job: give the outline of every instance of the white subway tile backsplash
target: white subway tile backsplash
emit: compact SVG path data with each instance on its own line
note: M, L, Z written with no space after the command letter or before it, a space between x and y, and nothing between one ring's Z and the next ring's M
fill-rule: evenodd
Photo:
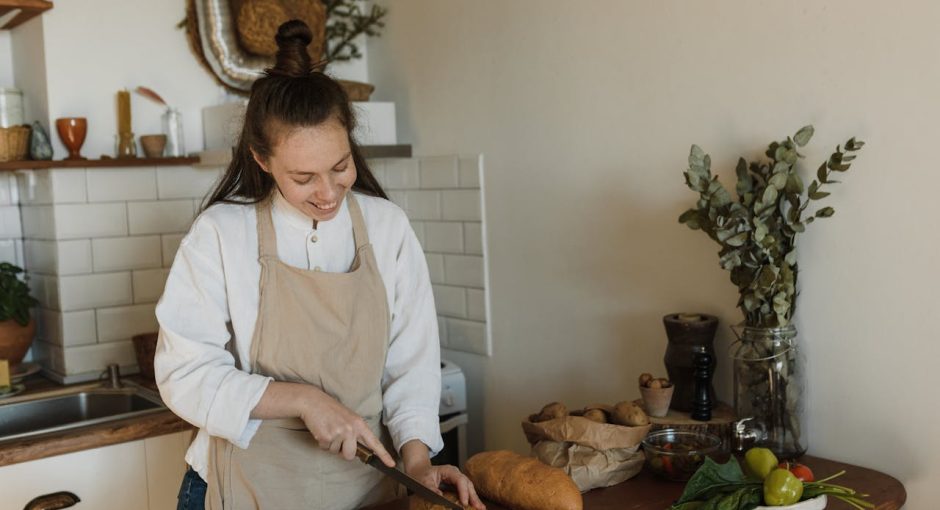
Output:
M474 320L486 321L485 300L485 293L483 289L467 289L467 317Z
M127 211L124 203L97 203L95 204L67 204L54 206L55 239L68 239L127 235Z
M424 223L419 221L412 221L411 225L417 239L422 246L425 244L425 234Z
M49 367L53 370L60 373L64 373L64 349L44 341L37 339L32 345L33 360L40 363L45 367Z
M469 221L481 221L481 195L479 190L448 190L443 192L443 204L442 217L446 220Z
M78 240L62 240L58 241L36 240L25 240L27 267L29 271L48 274L61 275L88 274L92 272L92 265L91 242L85 238Z
M411 158L390 158L385 160L385 178L384 187L391 190L410 189L417 189L420 184L420 174L418 160Z
M110 306L129 305L133 302L131 272L119 272L88 275L68 276L59 277L59 289L60 305L58 309L62 311L68 311L79 310Z
M169 273L169 269L154 269L150 270L133 271L133 285L134 303L154 303L158 301L163 292L167 278Z
M207 195L221 176L223 169L219 167L196 167L175 166L158 168L156 172L159 200L188 198L195 199L201 199Z
M478 255L483 255L483 244L481 223L473 222L464 223L464 253Z
M0 262L7 262L16 265L17 253L16 241L13 239L0 239Z
M481 156L475 156L473 157L463 157L459 158L459 183L461 188L481 188Z
M430 254L426 253L425 255L427 261L430 279L431 283L445 283L444 256L440 254Z
M447 348L448 342L446 319L444 317L438 316L437 319L438 320L439 336L440 345Z
M420 176L420 187L424 189L458 188L458 173L457 158L454 156L441 156L439 157L424 157L419 160Z
M127 204L130 235L165 233L177 233L187 231L194 218L194 210L192 200L172 200L166 201L131 202Z
M403 191L396 191L390 190L386 192L386 193L390 201L399 206L403 210L407 213L408 210L407 205L407 193Z
M367 159L367 164L369 168L373 175L383 188L386 188L385 160L381 158Z
M406 206L403 206L410 220L436 220L441 219L441 191L406 191Z
M34 297L42 307L52 309L59 309L60 305L59 303L58 278L54 276L31 273L27 275L26 281L30 289L30 295Z
M0 238L18 238L22 237L22 231L19 206L14 205L0 207Z
M88 169L86 174L87 184L88 202L120 201L141 200L152 200L157 198L157 189L154 167L129 167L127 168L102 168Z
M436 309L438 314L454 317L459 317L463 318L467 317L467 303L465 289L462 287L457 287L441 285L432 285Z
M0 177L0 206L17 204L15 194L13 191L15 189L16 185L15 175L9 172L4 172Z
M473 353L484 355L488 355L485 323L451 318L447 318L448 344L448 348Z
M148 236L112 238L102 238L92 240L93 259L95 272L119 271L123 270L160 268L162 264L162 249L160 235Z
M55 239L55 220L53 206L43 205L41 206L21 206L21 213L24 237L32 239Z
M425 222L425 238L424 249L433 252L456 253L462 253L464 240L463 227L462 223L450 222Z
M43 170L32 170L17 175L18 194L21 204L36 205L71 203L82 203L87 201L85 169L47 169Z
M445 283L452 285L457 285L478 288L484 288L483 256L444 255L445 279Z
M40 313L42 326L40 328L42 332L41 337L45 341L55 345L68 348L73 346L93 344L97 342L97 334L95 314L95 310L88 310L69 312L60 312L48 309L41 309Z
M108 364L118 364L124 369L136 366L136 355L131 341L123 341L119 342L111 342L68 348L64 350L64 375L72 375L86 373L99 373L105 370Z
M15 247L16 265L24 269L26 265L25 261L25 257L24 244L22 239L18 239L14 241Z
M170 267L172 264L181 242L185 235L183 234L168 234L162 236L162 242L163 264L164 267Z
M143 333L157 332L159 328L154 311L156 304L144 304L131 306L111 308L100 308L96 311L97 319L98 342L109 342L123 340L128 340L135 335Z

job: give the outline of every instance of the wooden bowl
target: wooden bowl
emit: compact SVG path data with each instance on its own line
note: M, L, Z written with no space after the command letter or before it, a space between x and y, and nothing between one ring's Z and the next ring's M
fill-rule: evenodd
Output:
M139 137L145 155L149 158L158 158L163 156L165 146L166 146L167 137L163 134L158 134L156 135L143 135Z

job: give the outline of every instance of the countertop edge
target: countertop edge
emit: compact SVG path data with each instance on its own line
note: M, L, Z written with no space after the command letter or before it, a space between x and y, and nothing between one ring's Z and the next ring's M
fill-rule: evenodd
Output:
M184 421L167 409L152 414L65 431L11 441L0 445L0 467L80 451L195 429L192 425Z

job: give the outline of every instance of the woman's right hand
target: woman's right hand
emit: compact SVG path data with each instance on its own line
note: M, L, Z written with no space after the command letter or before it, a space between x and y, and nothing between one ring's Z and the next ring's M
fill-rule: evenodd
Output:
M357 446L360 441L372 450L386 466L395 467L394 461L379 439L375 436L364 419L338 401L315 386L308 386L309 390L301 401L300 417L321 448L339 455L348 460L353 460L356 456Z

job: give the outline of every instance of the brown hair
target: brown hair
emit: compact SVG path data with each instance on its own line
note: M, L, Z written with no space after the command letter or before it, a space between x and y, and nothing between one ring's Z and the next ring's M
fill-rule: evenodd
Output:
M269 196L275 186L275 180L257 164L251 153L252 148L262 160L270 157L277 143L276 136L285 132L285 128L316 126L335 118L346 128L357 177L351 189L382 198L388 197L370 170L352 133L357 123L347 95L339 83L322 72L323 62L313 64L306 48L312 40L312 32L302 20L291 20L281 25L275 38L278 46L275 66L265 70L265 74L252 84L243 127L233 158L221 180L210 194L205 209L216 203L257 203Z

